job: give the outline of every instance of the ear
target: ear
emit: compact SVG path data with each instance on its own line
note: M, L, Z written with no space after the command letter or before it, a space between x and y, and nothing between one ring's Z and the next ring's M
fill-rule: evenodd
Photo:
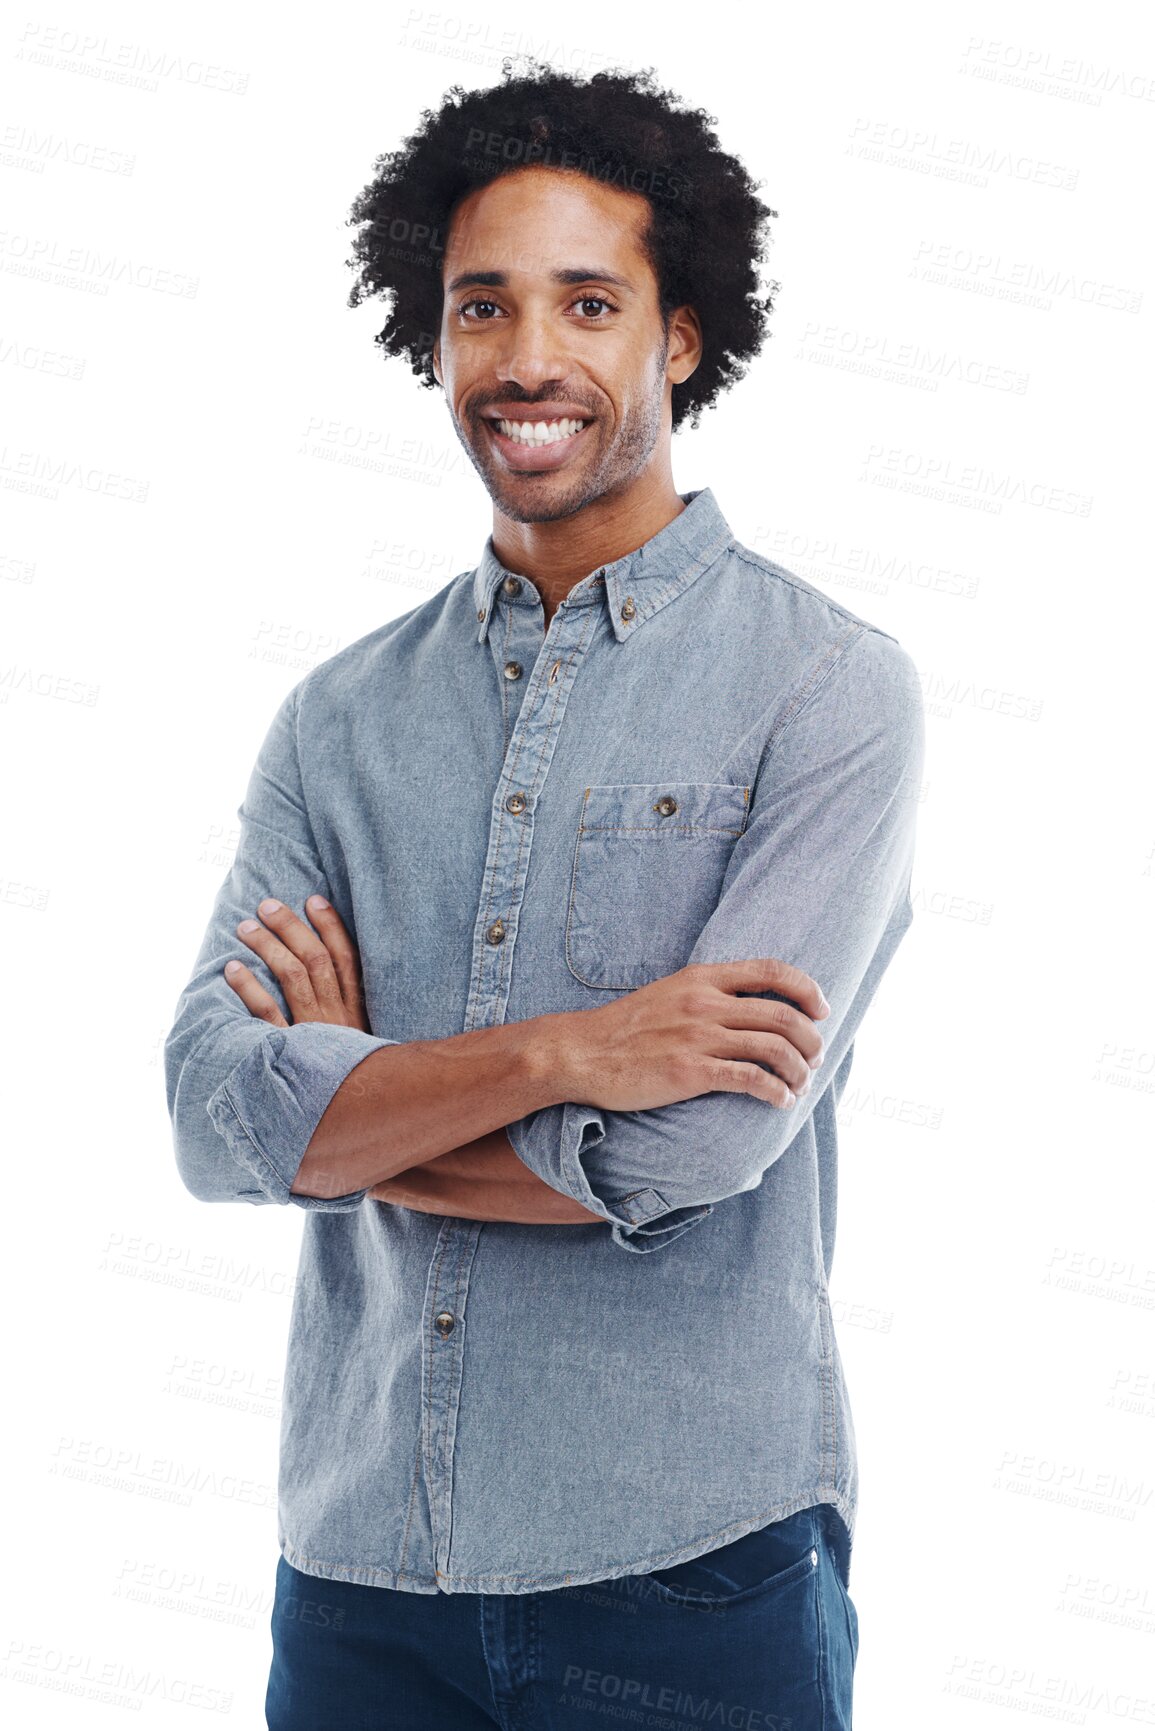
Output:
M438 384L444 390L444 383L441 371L440 360L440 340L439 335L434 341L432 351L432 368Z
M690 377L700 363L703 347L701 324L696 310L688 305L676 309L670 321L666 375L670 383L680 384Z

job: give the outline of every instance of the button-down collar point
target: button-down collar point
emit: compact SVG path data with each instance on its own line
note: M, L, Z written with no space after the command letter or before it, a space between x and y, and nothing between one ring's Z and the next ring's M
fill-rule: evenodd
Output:
M558 606L564 617L605 597L613 634L619 642L631 637L662 607L685 591L714 561L734 539L710 487L680 495L684 508L641 547L597 569ZM486 640L495 591L513 578L527 594L528 582L506 571L494 552L491 534L471 580L479 624L478 642Z

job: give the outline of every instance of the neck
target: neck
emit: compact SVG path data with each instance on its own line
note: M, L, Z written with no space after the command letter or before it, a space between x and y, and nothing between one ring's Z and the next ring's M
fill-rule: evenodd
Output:
M542 594L547 627L558 605L572 587L596 570L645 544L685 509L668 470L663 474L643 474L623 493L609 493L589 503L573 516L552 521L524 523L508 518L495 505L492 537L495 555L508 571L531 579Z

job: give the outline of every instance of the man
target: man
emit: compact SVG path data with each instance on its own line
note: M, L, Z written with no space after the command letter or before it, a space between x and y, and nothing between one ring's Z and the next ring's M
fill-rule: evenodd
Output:
M307 1210L285 1376L269 1724L276 1729L572 1727L599 1709L644 1724L849 1727L858 1617L847 1588L857 1489L854 1434L829 1305L837 1176L836 1111L864 1014L912 916L909 888L924 733L917 671L895 638L736 541L711 490L674 490L670 434L740 375L765 333L755 271L767 210L706 123L641 74L573 80L542 66L430 114L359 199L361 285L394 296L382 343L438 389L493 502L493 528L477 568L310 671L280 704L247 785L239 845L165 1048L179 1174L201 1200L293 1204Z

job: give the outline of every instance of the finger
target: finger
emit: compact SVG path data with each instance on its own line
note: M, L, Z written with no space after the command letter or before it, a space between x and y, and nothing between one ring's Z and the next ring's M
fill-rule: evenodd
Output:
M708 1061L708 1091L717 1090L748 1094L781 1108L792 1108L797 1102L798 1096L782 1078L756 1061L717 1057Z
M692 964L707 975L712 983L725 991L750 993L774 990L795 1002L815 1020L821 1020L830 1013L830 1008L817 981L800 969L773 957L759 957L730 963Z
M760 1064L769 1068L796 1097L806 1094L811 1086L813 1071L792 1043L778 1034L744 1029L726 1029L715 1050L717 1055L727 1060Z
M344 1021L340 990L328 951L312 929L286 906L270 897L259 903L256 921L244 920L237 926L237 936L258 954L278 980L295 1019Z
M364 991L359 955L337 910L319 895L313 895L307 899L305 906L332 959L342 997L347 1008L364 1011Z
M811 1070L819 1068L824 1060L825 1044L821 1031L808 1016L786 1003L754 996L727 997L718 1019L720 1025L734 1029L757 1030L760 1034L771 1033L780 1035L799 1053Z
M237 994L251 1014L275 1026L289 1026L276 1002L260 983L250 969L239 961L232 961L225 966L225 980Z

